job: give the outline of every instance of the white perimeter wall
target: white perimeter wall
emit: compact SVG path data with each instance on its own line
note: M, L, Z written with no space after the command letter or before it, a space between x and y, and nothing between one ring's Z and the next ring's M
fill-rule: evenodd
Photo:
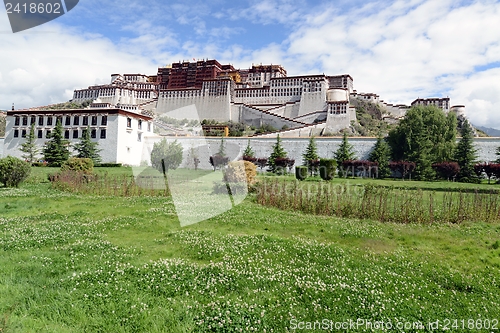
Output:
M160 97L157 104L156 113L160 115L167 113L169 117L180 119L185 119L183 118L200 120L207 119L213 119L219 121L226 121L231 120L238 121L238 119L232 119L230 96L228 95L224 95L222 96L201 96L170 98ZM184 113L181 109L193 105L196 107L199 119L193 117L191 113Z

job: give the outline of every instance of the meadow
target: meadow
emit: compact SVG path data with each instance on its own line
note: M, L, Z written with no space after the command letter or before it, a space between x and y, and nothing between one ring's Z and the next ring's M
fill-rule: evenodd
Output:
M0 189L0 332L277 332L300 331L310 322L319 321L322 325L308 331L347 331L334 328L334 323L365 320L365 326L357 326L353 331L431 332L428 323L439 320L453 332L480 331L496 332L500 327L500 223L464 220L459 223L380 222L375 219L329 216L263 206L258 203L258 194L252 194L233 209L197 224L181 228L171 197L138 192L125 195L78 193L53 188L46 180L51 168L36 168L29 181L17 189ZM392 185L438 190L449 186L446 182L426 184L404 181ZM132 171L126 167L95 170L115 177L130 177ZM369 180L350 180L334 179L335 185L350 181L352 186L365 186ZM391 323L393 328L375 326L375 322ZM480 185L487 192L495 186Z

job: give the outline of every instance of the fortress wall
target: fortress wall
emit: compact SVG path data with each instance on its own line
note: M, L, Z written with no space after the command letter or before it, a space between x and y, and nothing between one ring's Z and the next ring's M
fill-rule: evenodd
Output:
M264 123L271 125L275 128L280 129L285 125L291 128L299 126L296 122L290 121L279 117L272 114L267 114L254 109L249 107L245 105L241 105L241 111L242 119L241 119L244 123L252 126L259 127Z
M301 102L297 102L293 103L287 103L285 107L284 116L288 118L295 118L299 116Z
M313 123L316 121L326 121L327 119L327 113L325 110L324 112L320 112L307 115L295 118L294 120L300 121L306 123Z
M325 129L325 135L339 133L341 130L349 127L352 119L352 112L348 112L344 114L328 114Z
M231 109L230 96L226 95L222 96L207 96L175 97L171 98L159 96L156 112L157 114L162 115L169 112L168 116L171 117L181 119L185 118L190 119L197 119L196 114L186 113L184 108L195 106L198 114L199 120L208 119L213 119L219 121L227 121L231 119L232 115Z
M302 96L298 95L296 96L274 96L252 97L235 97L234 100L235 103L241 103L251 105L256 104L254 105L265 104L284 104L286 103L300 101Z
M242 153L246 147L249 139L251 147L256 153L255 157L269 157L272 151L272 147L276 141L276 137L268 138L260 138L224 138L227 147L232 147L231 150L239 152L232 155L236 156ZM308 144L309 138L283 138L283 147L287 152L289 157L295 159L297 165L302 164L302 155L305 151ZM500 138L474 139L475 146L478 149L479 159L487 161L496 159L495 149L500 146ZM323 158L333 158L335 152L341 144L342 137L335 137L333 138L316 138L319 156ZM376 142L376 138L349 138L349 142L353 145L355 154L357 159L367 159L371 150ZM199 138L166 138L170 141L177 139L185 149L185 155L186 159L188 155L188 150L192 147L197 147L204 142ZM205 169L212 169L208 161L211 152L206 149L197 148L200 161L200 168ZM142 160L149 160L149 155L154 143L160 141L163 137L151 137L146 139L147 149L144 149ZM207 138L205 141L213 147L213 154L217 152L221 142L221 138ZM189 161L184 160L183 167Z
M326 90L315 92L303 92L302 94L298 116L304 115L313 112L326 110Z

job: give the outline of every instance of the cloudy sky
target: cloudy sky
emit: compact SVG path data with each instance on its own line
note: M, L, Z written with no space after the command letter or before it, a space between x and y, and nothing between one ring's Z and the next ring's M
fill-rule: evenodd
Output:
M474 124L500 129L500 1L420 0L391 1L251 0L172 0L80 0L79 4L65 15L51 22L13 35L4 6L0 11L0 109L10 109L13 102L18 109L70 100L73 89L109 82L111 73L134 73L155 74L158 67L181 60L214 58L241 68L248 68L253 63L282 64L290 75L317 74L351 74L357 91L378 93L386 102L408 104L418 97L450 97L453 105L465 104L467 114Z

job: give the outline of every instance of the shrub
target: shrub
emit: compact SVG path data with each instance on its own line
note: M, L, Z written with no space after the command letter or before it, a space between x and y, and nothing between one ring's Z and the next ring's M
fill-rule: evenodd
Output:
M292 172L291 171L295 163L295 161L296 160L285 157L283 158L276 158L274 161L274 172L278 174L282 174L286 173L288 167L288 172Z
M266 158L257 158L256 163L256 164L261 170L262 172L263 168L267 165L268 162L268 159Z
M215 169L222 167L228 163L229 159L228 157L225 157L219 154L215 154L217 155L211 156L209 157L209 161L215 171L217 170Z
M457 176L460 171L460 167L457 162L442 162L440 163L436 163L432 164L432 167L436 172L439 176L441 178L448 180L453 179Z
M64 162L61 167L61 171L72 171L81 172L86 174L90 174L93 173L93 169L94 165L92 159L88 158L71 158Z
M320 159L319 162L320 177L324 180L330 180L334 178L334 175L336 171L337 165L337 161L334 159Z
M343 162L342 161L343 175L345 178L348 175L366 177L377 177L378 167L378 162L373 162L366 160L347 160Z
M242 183L246 182L249 186L255 183L256 170L256 166L252 163L247 161L236 161L228 164L228 166L224 173L224 181L231 183Z
M397 174L398 173L400 174L402 179L404 180L407 175L411 175L411 173L415 170L416 166L417 165L413 162L403 161L394 161L389 163L389 167L393 173Z
M120 163L102 163L94 165L94 167L120 167L124 166Z
M4 184L5 187L18 187L20 183L24 181L29 175L31 171L31 167L29 163L25 162L20 159L14 157L8 156L8 157L0 159L0 182Z
M306 166L297 166L296 165L295 170L296 179L300 180L304 180L307 178L308 174L308 167Z

